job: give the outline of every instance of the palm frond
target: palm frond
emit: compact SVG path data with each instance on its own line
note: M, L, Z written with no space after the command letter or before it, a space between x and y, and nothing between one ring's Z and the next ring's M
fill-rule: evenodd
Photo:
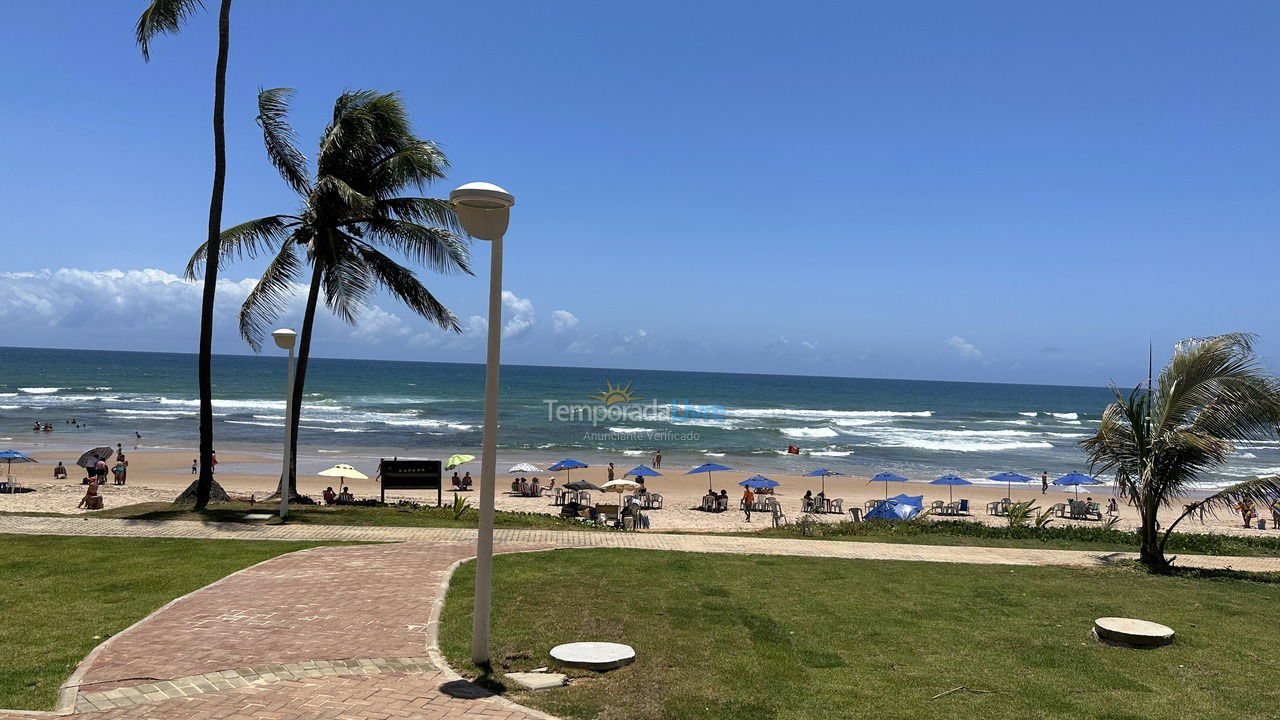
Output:
M203 7L201 0L151 0L141 15L135 27L136 40L145 61L149 61L150 42L159 34L177 34L188 18Z
M1229 510L1242 503L1251 503L1265 507L1280 498L1280 476L1259 478L1234 484L1192 504L1191 510L1202 520L1207 516L1222 510Z
M399 220L374 219L361 224L367 235L367 239L392 248L404 255L438 273L444 274L465 273L471 275L469 248L464 237L442 228L431 227Z
M447 200L421 197L395 197L377 200L372 213L378 217L399 219L411 223L435 225L459 234L463 232L453 204Z
M286 310L295 291L294 282L300 278L302 263L295 249L296 243L283 243L277 253L243 303L239 315L240 334L256 352L260 351L263 338L271 324Z
M310 186L305 157L297 148L295 132L287 120L290 100L294 91L289 88L260 89L258 96L259 113L255 121L263 128L264 143L270 160L287 184L297 193L305 195L309 192Z
M356 252L360 255L373 277L379 285L394 296L415 313L442 328L456 332L461 332L461 328L455 315L446 307L421 283L410 269L406 268L367 244L362 243L355 246Z
M289 235L289 230L298 224L298 217L284 215L275 215L248 221L224 230L220 235L219 250L220 262L229 262L247 257L252 259L269 250L273 251L286 241ZM207 241L196 248L185 269L185 276L194 281L200 274L207 256Z
M349 236L343 236L341 242L333 244L331 259L320 266L323 270L322 285L326 306L338 317L348 324L354 324L366 306L375 288L375 280L371 277L370 272L353 249L357 241Z

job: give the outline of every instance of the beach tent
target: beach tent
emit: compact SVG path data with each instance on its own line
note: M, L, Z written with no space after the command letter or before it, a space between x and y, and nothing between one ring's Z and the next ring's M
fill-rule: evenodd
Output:
M773 480L757 474L738 483L741 486L756 489L778 487L779 483Z
M988 479L994 481L1007 483L1007 494L1011 494L1011 482L1028 483L1032 482L1032 479L1026 476L1011 472L1004 472L989 477Z
M953 486L966 485L972 485L972 482L953 474L947 474L929 483L933 485L944 485L948 486L949 497L949 501L954 501L953 494Z
M696 474L705 472L708 476L708 487L709 493L712 489L711 480L711 473L714 471L730 471L732 468L716 463L708 462L689 471L685 474Z
M512 466L508 471L508 473L528 473L539 472L540 470L537 466L529 463L519 463Z
M908 482L907 478L890 472L881 472L869 480L868 483L875 482L885 482L885 489L886 499L888 499L888 482Z
M844 474L837 471L830 470L826 468L821 468L804 474L804 477L822 477L822 485L821 494L825 495L825 479L829 476L841 476Z
M867 519L909 520L919 514L923 508L923 496L911 496L900 494L882 502L863 517Z
M445 461L444 468L446 471L451 470L461 465L475 460L475 456L467 454L456 454L451 456Z
M1075 491L1076 498L1078 501L1078 489L1080 485L1100 485L1104 483L1089 476L1073 471L1053 481L1054 485L1073 487Z
M587 468L588 465L575 460L567 458L547 468L551 472L558 472L562 470L566 471L566 487L570 476L569 470L573 469ZM593 486L596 490L600 489Z

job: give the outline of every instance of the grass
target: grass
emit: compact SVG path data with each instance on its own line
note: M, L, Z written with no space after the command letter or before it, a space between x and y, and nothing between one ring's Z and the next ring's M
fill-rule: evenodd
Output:
M1076 525L1050 525L1045 528L993 526L974 521L933 520L924 519L910 522L884 521L794 524L746 534L757 536L919 544L1081 550L1112 552L1137 552L1140 541L1135 532ZM1174 532L1166 549L1169 554L1186 553L1239 556L1280 556L1280 537L1270 536L1245 537L1219 534Z
M477 523L477 514L473 507L457 518L451 506L439 507L404 503L403 504L326 506L291 504L287 524L300 524L393 527L444 527L475 528ZM204 511L196 512L189 506L177 506L165 502L141 503L86 513L85 517L157 520L222 522L243 522L247 513L271 513L278 510L278 505L263 503L252 504L238 501L208 506ZM497 511L495 515L495 526L504 528L593 529L589 524L540 513L520 513ZM272 518L267 524L279 524L279 518ZM34 515L53 515L48 513L27 513Z
M524 670L547 664L552 645L579 640L617 640L636 647L636 664L598 677L583 673L567 688L537 693L510 692L508 697L565 718L794 720L845 717L1011 720L1058 718L1245 720L1275 717L1280 695L1276 688L1269 630L1280 621L1280 578L1246 580L1228 573L1157 577L1130 566L1089 569L960 565L783 557L709 555L592 549L499 556L495 559L493 653L497 670ZM1140 652L1103 646L1090 637L1093 618L1106 615L1136 616L1168 624L1179 632L1174 646ZM454 577L443 614L441 647L452 665L472 677L481 672L467 661L474 567L467 563ZM991 694L961 691L930 699L960 685Z
M0 541L0 585L5 613L0 626L0 708L53 710L59 686L92 648L171 600L260 561L318 544L314 543L227 541L139 538L97 538L6 535Z

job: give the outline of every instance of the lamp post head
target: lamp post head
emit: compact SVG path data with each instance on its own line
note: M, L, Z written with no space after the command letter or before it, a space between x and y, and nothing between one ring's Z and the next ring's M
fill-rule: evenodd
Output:
M291 350L294 346L297 333L291 329L282 328L272 332L272 336L277 346L282 349L287 350Z
M514 196L499 186L484 182L466 183L450 192L450 200L453 204L463 229L471 236L479 239L493 241L501 239L507 230L509 218L509 210L515 203Z

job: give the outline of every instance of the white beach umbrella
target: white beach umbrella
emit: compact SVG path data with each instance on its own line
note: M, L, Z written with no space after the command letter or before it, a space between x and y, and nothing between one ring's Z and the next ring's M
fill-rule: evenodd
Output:
M607 492L613 492L619 494L619 500L618 504L621 505L621 494L624 492L637 490L643 486L636 481L623 478L607 482L601 486L601 490Z
M328 477L339 477L340 481L347 478L354 479L368 479L368 476L364 474L349 464L337 464L332 467L318 473L319 476Z
M527 473L540 472L542 470L535 465L528 463L523 463L523 462L512 466L508 471L508 473Z

